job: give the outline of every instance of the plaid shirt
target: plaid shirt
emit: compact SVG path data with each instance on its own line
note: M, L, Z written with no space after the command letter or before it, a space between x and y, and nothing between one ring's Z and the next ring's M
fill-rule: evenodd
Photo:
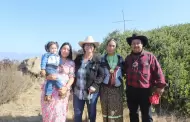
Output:
M76 81L76 86L74 88L74 94L81 100L87 100L88 93L87 92L85 88L86 82L86 68L85 68L87 64L88 66L89 61L85 63L84 62L83 60L81 66L78 70L79 71L75 73L78 74L76 76L77 80Z
M144 51L141 51L143 52L139 55L136 55L132 53L126 57L125 62L125 69L127 85L130 86L137 88L150 88L151 86L155 86L159 88L162 88L166 86L165 78L162 71L161 67L157 59L152 53Z

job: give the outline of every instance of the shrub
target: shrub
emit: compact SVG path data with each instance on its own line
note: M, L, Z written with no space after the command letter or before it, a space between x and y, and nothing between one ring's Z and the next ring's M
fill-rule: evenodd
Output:
M17 69L19 62L17 61L7 59L3 59L5 60L0 61L0 79L0 104L6 103L10 101L15 100L19 94L25 91L32 86L32 81L33 83L36 79L28 75L23 75L23 73L17 70L19 69Z
M190 33L190 24L179 24L179 25L160 27L162 28L155 29L148 31L137 31L135 30L134 32L140 33L147 36L149 39L149 43L145 49L153 53L158 59L160 63L166 78L166 80L170 87L166 88L166 91L162 97L161 106L162 109L166 109L163 111L172 112L170 113L175 112L184 116L186 116L184 115L190 116ZM123 33L121 33L117 31L113 31L113 32L108 34L108 35L100 46L99 51L102 55L105 51L105 48L107 40L111 37L118 38L118 47L117 52L123 56L124 59L131 51L129 46L126 41L126 37L130 37L133 32L134 31L127 31Z

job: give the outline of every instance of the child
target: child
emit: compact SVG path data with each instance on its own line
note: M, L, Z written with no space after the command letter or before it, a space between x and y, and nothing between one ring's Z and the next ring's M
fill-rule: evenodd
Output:
M45 46L45 50L48 52L46 53L42 56L41 63L41 75L43 76L47 75L45 76L52 74L57 74L58 72L58 67L60 63L60 58L57 52L59 47L57 42L49 41L51 42L48 42ZM61 89L63 85L60 80L59 77L58 77L56 81L51 80L47 80L47 82L45 88L45 95L44 100L46 101L50 101L51 99L52 92L53 90L53 86L55 86L59 89ZM61 94L60 95L61 97Z

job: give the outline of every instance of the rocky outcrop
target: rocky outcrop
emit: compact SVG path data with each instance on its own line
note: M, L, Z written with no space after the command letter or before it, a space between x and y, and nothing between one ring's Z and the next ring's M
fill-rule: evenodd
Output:
M19 66L19 70L20 70L24 73L30 73L36 76L39 76L40 74L40 70L41 70L40 66L41 62L41 58L39 57L33 57L35 58L31 58L23 60Z

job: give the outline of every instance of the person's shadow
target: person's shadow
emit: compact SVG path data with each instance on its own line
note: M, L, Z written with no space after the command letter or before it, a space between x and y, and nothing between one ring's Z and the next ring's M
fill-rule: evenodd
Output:
M40 116L33 116L29 117L19 116L14 117L10 116L0 116L0 122L42 122L42 117Z
M29 117L19 116L15 117L9 116L0 116L0 122L42 122L42 118L40 114L39 116L33 116ZM75 121L71 119L67 119L66 122L73 122ZM83 122L89 122L87 120L83 120Z

